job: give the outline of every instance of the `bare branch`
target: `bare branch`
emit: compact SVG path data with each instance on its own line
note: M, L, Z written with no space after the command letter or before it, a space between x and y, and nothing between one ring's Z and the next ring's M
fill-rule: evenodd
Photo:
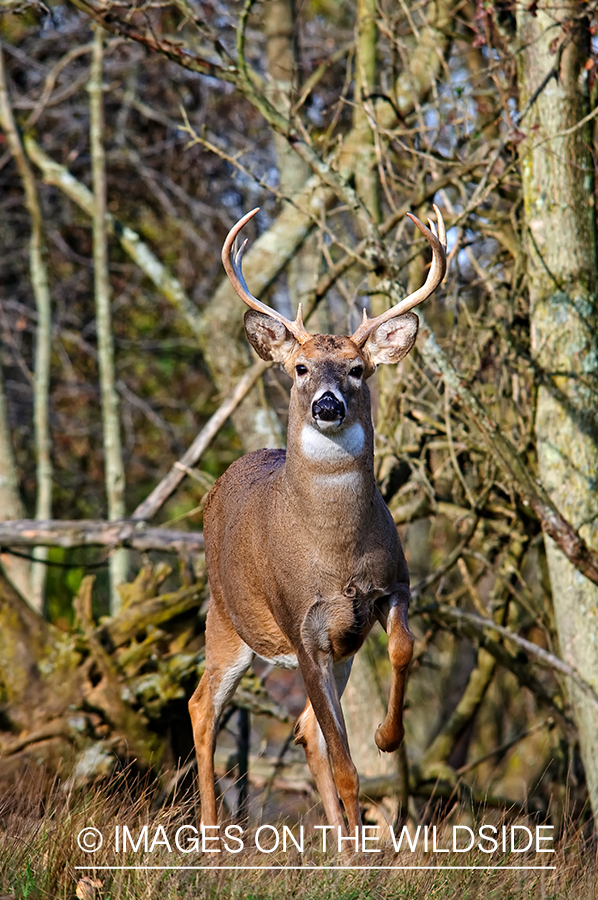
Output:
M146 527L137 520L125 520L118 522L107 522L99 520L84 520L74 521L52 520L44 521L32 520L0 521L0 547L61 547L65 549L94 546L111 548L124 547L141 551L155 550L181 554L197 553L203 550L203 536L201 532L188 532Z

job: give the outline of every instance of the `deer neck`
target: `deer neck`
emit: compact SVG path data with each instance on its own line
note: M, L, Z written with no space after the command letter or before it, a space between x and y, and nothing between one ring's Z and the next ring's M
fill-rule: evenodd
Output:
M320 430L317 425L301 416L291 395L285 470L285 484L296 505L305 510L307 520L316 524L320 517L322 528L329 526L337 530L339 517L348 527L354 518L354 526L360 529L366 525L376 488L373 470L373 431L369 403L360 416L345 427L328 432Z

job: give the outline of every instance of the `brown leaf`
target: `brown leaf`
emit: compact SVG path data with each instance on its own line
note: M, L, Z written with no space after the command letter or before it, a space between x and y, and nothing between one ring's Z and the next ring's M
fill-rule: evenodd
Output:
M89 876L85 875L80 878L77 884L75 893L79 900L96 900L99 890L103 885L102 881L98 879L93 879Z

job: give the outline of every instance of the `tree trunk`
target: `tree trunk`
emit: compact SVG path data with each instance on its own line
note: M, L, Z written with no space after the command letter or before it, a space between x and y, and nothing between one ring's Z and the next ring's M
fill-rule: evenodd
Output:
M589 24L582 18L585 6L558 1L548 6L546 2L536 5L532 13L518 7L518 43L523 49L519 58L520 109L531 107L520 126L527 138L520 145L527 237L528 272L531 309L532 351L539 383L536 422L539 477L557 507L593 548L598 548L598 519L596 515L596 481L598 474L597 410L598 337L596 299L596 257L593 170L589 132L580 122L589 111L587 77L584 66L590 55ZM576 570L549 537L545 540L561 654L594 688L598 687L598 587ZM578 688L571 687L570 696L576 719L593 814L598 817L598 759L595 748L598 737L598 714Z
M125 514L125 476L120 431L119 407L114 356L114 341L111 318L111 292L109 272L106 212L107 208L105 158L104 148L103 75L103 31L97 27L94 34L92 61L88 89L90 97L90 140L92 159L92 172L94 199L93 234L94 284L96 311L96 325L102 413L105 477L108 513L108 519L112 521L123 519ZM120 548L110 555L110 606L113 613L118 612L121 602L117 587L127 580L128 552Z
M0 359L0 513L0 520L23 519L26 515L20 496L14 456L11 440L10 429L2 369L2 360ZM30 563L26 560L10 554L4 551L0 558L2 568L11 582L24 597L28 597L30 589Z
M31 283L36 305L37 319L34 360L34 423L37 487L36 518L41 520L50 518L52 510L52 496L53 474L52 470L49 401L51 350L51 300L48 273L45 260L46 252L43 217L34 177L24 152L19 132L13 114L4 69L3 55L0 47L0 121L23 184L26 205L31 221L31 233L29 247L29 258ZM35 554L41 563L32 565L31 570L28 597L35 608L41 610L44 602L47 551L41 547Z

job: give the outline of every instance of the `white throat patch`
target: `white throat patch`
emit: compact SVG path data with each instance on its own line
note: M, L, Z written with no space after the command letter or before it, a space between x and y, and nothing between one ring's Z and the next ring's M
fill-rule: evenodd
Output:
M336 464L346 463L358 457L363 451L365 440L365 433L361 424L357 422L336 434L324 433L312 425L305 425L302 430L301 437L301 447L306 458L316 461L325 461Z

